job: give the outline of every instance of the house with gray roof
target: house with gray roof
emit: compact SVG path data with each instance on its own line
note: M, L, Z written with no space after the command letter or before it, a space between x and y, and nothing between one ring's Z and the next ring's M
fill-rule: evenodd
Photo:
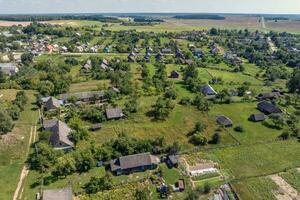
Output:
M88 92L70 93L60 94L59 97L64 103L68 103L68 102L71 97L75 97L78 103L79 102L83 102L87 103L98 100L102 102L105 100L104 97L104 91L90 91L92 92Z
M208 84L206 84L202 86L202 92L204 96L209 97L214 97L218 94L217 93L213 88L213 87Z
M0 71L9 76L11 76L17 74L19 71L19 69L15 63L0 63Z
M49 111L55 109L60 108L62 104L62 101L59 100L53 97L50 97L45 103L44 105L46 110Z
M233 124L232 120L225 116L218 116L216 120L218 124L219 124L227 128L232 127L233 125Z
M259 110L265 114L267 115L271 114L275 114L282 113L282 110L275 105L269 102L265 101L261 102L257 105L258 110Z
M57 150L69 150L73 148L74 146L73 142L69 139L69 134L71 133L72 129L69 128L67 124L59 120L52 119L50 120L43 120L43 126L44 130L52 132L52 134L50 138L50 143L56 151Z
M120 119L124 117L125 115L123 113L122 109L118 108L108 108L110 109L106 109L106 116L108 120L116 119Z
M44 190L42 194L42 200L71 200L73 199L72 194L72 189L70 188L65 188L61 189L58 189Z
M158 157L152 155L148 152L149 153L143 153L125 156L115 159L110 161L110 167L111 171L117 175L128 174L135 172L145 171L146 170L155 169L159 163L160 161Z

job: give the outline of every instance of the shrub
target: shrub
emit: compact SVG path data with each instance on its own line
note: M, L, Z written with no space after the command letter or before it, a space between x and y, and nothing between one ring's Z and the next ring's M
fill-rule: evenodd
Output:
M241 126L237 126L233 129L237 132L244 132L245 131L243 127Z

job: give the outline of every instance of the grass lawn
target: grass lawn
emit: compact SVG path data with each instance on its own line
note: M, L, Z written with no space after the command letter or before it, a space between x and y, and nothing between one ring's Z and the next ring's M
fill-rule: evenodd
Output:
M286 172L280 173L279 175L286 181L295 189L299 192L300 192L300 171L297 169L292 169L294 170L290 170Z
M107 80L88 80L90 81L75 83L71 84L69 91L71 93L78 92L89 91L93 91L98 90L99 86L106 84L108 87L109 85L109 81Z
M266 141L271 141L276 139L281 134L282 130L271 129L265 126L260 122L255 123L248 120L249 116L252 114L261 113L255 108L257 107L256 102L250 103L237 103L218 105L214 105L211 109L209 114L215 118L220 115L224 115L230 118L233 122L234 126L242 126L245 131L241 133L234 131L232 127L226 130L235 136L234 137L238 139L240 143L245 144L249 144Z
M14 100L16 96L17 90L11 89L0 89L0 100L12 101Z
M182 176L177 169L174 168L170 169L168 168L166 164L161 164L159 167L162 172L162 176L166 182L166 184L175 184L180 178L184 178Z
M276 200L276 199L272 192L278 189L278 187L270 178L266 177L260 177L258 178L252 178L238 182L233 183L232 186L234 189L238 194L238 196L242 199L252 200L265 199L272 200Z
M26 159L26 154L28 147L28 143L31 129L32 125L37 124L38 114L37 110L32 110L33 106L30 104L35 100L34 96L32 92L27 92L30 102L22 113L20 118L17 122L12 132L4 135L0 141L0 199L11 199L16 188L19 180L20 173ZM15 90L7 90L7 94L15 93Z

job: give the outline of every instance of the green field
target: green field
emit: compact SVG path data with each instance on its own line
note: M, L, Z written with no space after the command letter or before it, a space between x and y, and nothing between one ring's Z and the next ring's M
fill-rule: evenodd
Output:
M37 122L38 116L37 110L31 110L35 107L31 103L35 101L34 92L27 92L27 96L28 96L30 100L25 110L21 113L21 117L17 122L12 132L2 137L0 141L0 185L0 199L11 199L16 189L19 178L21 172L21 168L23 167L25 162L27 158L28 144L29 139L32 128ZM11 95L8 98L15 98L11 94L15 94L16 90L6 90L6 93Z

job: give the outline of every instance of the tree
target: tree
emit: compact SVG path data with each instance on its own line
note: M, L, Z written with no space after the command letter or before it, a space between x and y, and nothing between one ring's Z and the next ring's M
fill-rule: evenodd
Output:
M11 131L13 127L13 122L11 116L7 113L3 111L0 111L0 135L5 134Z
M149 196L150 192L149 189L145 187L145 188L142 189L138 188L135 190L135 192L134 196L136 200L149 200L150 198L150 194Z
M49 95L53 94L53 93L55 89L55 87L53 83L49 81L42 81L41 84L40 84L38 89L41 94L46 96Z
M199 145L203 146L207 144L207 138L204 136L198 133L199 134L195 134L190 138L190 142L195 145Z
M29 64L33 61L34 55L31 53L27 52L21 55L21 60L24 65L28 65Z
M240 133L244 132L244 127L242 126L237 126L233 129L237 132L242 132Z
M193 130L194 133L199 132L203 132L207 127L207 125L206 125L201 122L197 122L194 128L194 132Z
M125 114L129 115L127 114L132 113L136 113L138 110L138 98L135 94L131 99L130 97L130 100L125 103L125 108L124 110Z
M96 177L92 177L89 182L85 185L85 191L89 194L97 193L98 192L111 189L112 185L111 174L109 173L105 173L107 174L103 177L99 178Z
M197 95L193 101L193 105L197 107L198 110L203 111L209 111L210 107L209 109L210 106L208 100L206 100L203 96L199 94L200 95Z
M289 132L285 131L283 133L279 135L279 138L283 140L287 140L290 136Z
M299 69L295 69L292 76L291 77L287 84L287 86L289 90L289 91L294 93L295 92L300 93L300 71Z
M80 173L89 171L91 168L95 166L95 162L94 162L92 153L89 151L84 151L75 154L76 168L79 173L80 171Z
M175 106L173 102L169 99L166 99L162 97L159 97L156 102L153 106L153 110L154 118L158 120L165 120L170 114L172 110L173 110Z
M6 79L7 79L7 75L4 75L6 74L1 71L0 72L0 83L5 83Z
M275 127L277 129L282 129L285 124L285 121L282 115L278 114L271 114L269 117L269 118L271 121L273 125L273 127Z
M218 132L216 133L212 136L212 138L210 142L212 144L219 144L221 139L221 137L219 133Z
M53 173L54 175L59 176L64 176L64 177L71 174L76 171L76 163L74 158L69 154L66 155L57 159L57 161L55 169Z

